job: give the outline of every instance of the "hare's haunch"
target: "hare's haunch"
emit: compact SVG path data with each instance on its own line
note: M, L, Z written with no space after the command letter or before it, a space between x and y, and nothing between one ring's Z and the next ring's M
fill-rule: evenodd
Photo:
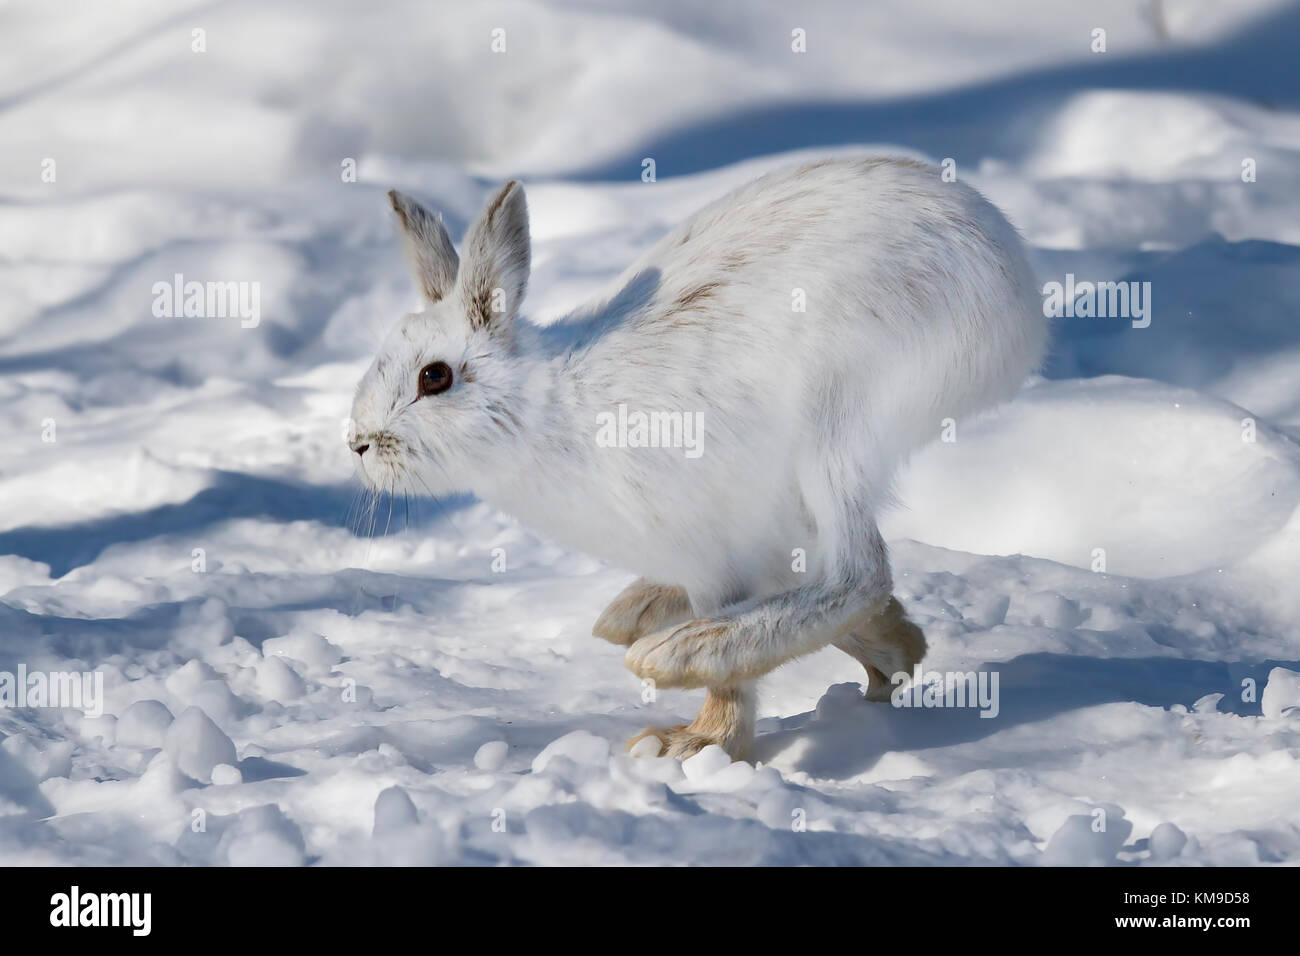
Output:
M685 757L711 742L744 757L754 739L753 681L785 662L833 643L867 668L869 698L886 697L893 674L910 670L925 652L925 639L894 598L886 549L876 524L899 462L942 428L1010 397L1041 360L1049 331L1019 236L996 209L965 184L943 181L939 169L903 159L830 159L772 172L705 207L658 241L597 299L556 324L538 327L519 316L530 269L528 215L522 186L512 181L491 199L456 251L439 218L402 193L390 193L426 309L399 320L357 388L351 446L364 481L377 490L438 495L468 490L551 537L644 575L616 597L594 626L596 635L626 647L626 666L661 687L707 687L709 699L692 725L648 730L662 752Z

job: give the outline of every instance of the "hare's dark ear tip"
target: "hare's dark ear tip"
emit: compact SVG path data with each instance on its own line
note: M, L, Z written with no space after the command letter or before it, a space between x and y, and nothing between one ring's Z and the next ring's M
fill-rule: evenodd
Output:
M526 211L528 202L522 180L512 179L504 186L499 195L498 205L508 203L513 207L522 211Z
M411 228L411 216L412 210L415 205L412 200L396 189L390 189L387 194L391 207L401 225L405 228Z

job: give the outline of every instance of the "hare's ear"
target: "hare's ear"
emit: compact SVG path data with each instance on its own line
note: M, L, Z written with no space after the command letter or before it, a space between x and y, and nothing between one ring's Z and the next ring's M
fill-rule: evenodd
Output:
M454 286L458 270L458 257L450 238L439 218L410 197L392 189L388 195L402 230L404 245L416 279L426 299L430 302L436 302L448 295Z
M464 244L464 265L459 276L459 285L469 320L475 327L491 327L507 324L515 316L525 294L530 268L530 246L528 212L523 187L518 181L510 181L492 198L468 232Z

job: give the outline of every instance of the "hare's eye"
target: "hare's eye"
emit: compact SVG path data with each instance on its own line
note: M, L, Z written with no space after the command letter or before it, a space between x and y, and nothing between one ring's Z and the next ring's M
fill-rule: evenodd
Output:
M438 394L447 390L452 385L453 379L452 369L447 363L439 361L425 366L420 372L418 378L418 392L420 397Z

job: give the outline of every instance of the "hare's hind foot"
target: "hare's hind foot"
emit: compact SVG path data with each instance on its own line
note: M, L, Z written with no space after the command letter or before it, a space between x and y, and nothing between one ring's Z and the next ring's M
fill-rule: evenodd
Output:
M619 645L630 645L642 636L690 619L692 611L687 593L680 587L656 584L644 578L639 578L614 597L593 626L593 635Z
M725 688L710 688L704 705L692 724L647 728L629 740L627 747L630 752L645 738L656 738L659 744L658 756L666 756L683 759L693 756L709 745L717 744L735 760L747 759L754 740L755 701L752 684Z
M874 701L888 701L894 686L890 679L899 672L911 674L915 665L921 661L928 649L922 630L907 618L904 610L897 598L891 597L885 609L835 642L835 646L860 662L867 672L868 680L865 697Z

